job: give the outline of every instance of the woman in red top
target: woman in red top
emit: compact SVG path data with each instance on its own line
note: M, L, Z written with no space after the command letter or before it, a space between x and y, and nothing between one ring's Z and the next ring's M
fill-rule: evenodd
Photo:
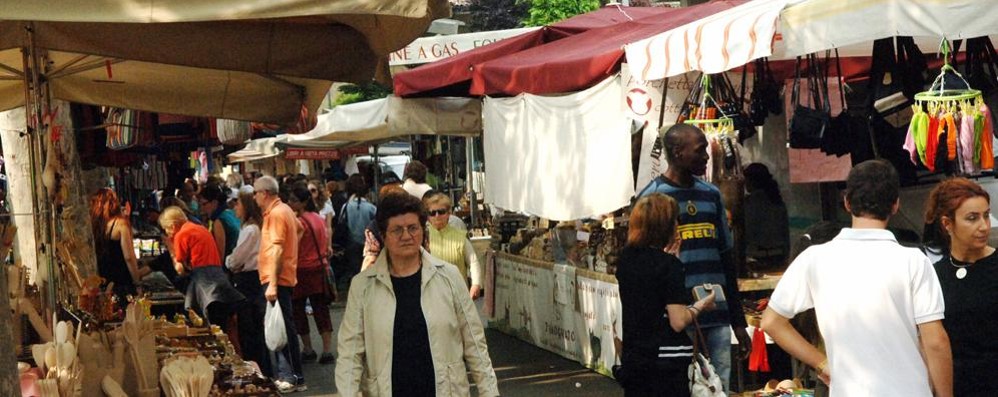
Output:
M186 292L185 307L195 309L213 325L217 325L224 331L228 330L229 319L245 301L245 297L231 285L221 266L221 259L213 236L206 228L189 221L181 207L167 207L159 217L159 224L165 232L164 240L173 258L175 268L179 276L189 276Z
M321 216L308 188L304 183L298 183L291 190L288 204L295 212L301 225L300 229L301 233L298 248L298 282L294 290L292 304L296 330L301 338L303 348L302 357L303 363L314 360L318 357L312 347L309 324L306 309L306 300L311 304L314 319L322 339L323 352L318 361L322 364L332 363L335 359L331 351L332 339L332 324L328 305L335 297L325 280L331 270L327 264L329 242L324 220Z

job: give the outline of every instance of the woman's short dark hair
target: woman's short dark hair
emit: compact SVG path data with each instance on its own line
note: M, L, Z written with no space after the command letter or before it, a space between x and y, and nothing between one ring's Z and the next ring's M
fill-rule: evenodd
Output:
M346 186L347 193L350 195L356 195L358 198L363 196L367 193L368 189L367 183L362 175L358 174L353 174L347 179Z
M887 220L893 213L893 208L899 197L900 183L897 171L889 162L882 160L869 160L854 166L847 176L845 197L849 205L851 214L856 217L866 217L881 220Z
M426 182L427 167L418 160L413 160L405 167L404 174L405 179L411 179L415 182L421 184Z
M297 182L292 187L290 191L290 200L300 202L304 204L305 211L310 212L317 212L318 210L309 190L306 182Z
M651 247L657 249L661 249L668 245L674 237L678 215L678 203L671 197L661 193L654 193L643 197L636 202L631 212L628 223L627 247Z
M428 215L421 201L409 194L389 194L382 199L377 208L376 219L377 226L383 237L387 235L388 219L398 216L409 214L416 214L419 218L419 223L425 227L428 220Z

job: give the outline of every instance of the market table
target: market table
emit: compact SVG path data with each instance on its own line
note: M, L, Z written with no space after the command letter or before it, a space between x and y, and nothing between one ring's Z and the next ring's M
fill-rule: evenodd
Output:
M488 326L579 363L603 375L611 376L611 368L620 362L622 335L621 307L617 282L615 276L582 268L548 262L500 252L489 251L486 263L486 314L490 320ZM745 291L761 291L774 288L779 276L767 275L757 279L739 279L739 289ZM750 325L749 330L751 336L755 328Z

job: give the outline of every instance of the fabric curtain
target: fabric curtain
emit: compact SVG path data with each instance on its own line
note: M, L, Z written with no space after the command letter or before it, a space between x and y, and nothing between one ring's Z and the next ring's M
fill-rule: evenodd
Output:
M634 192L631 162L630 120L626 117L621 99L622 84L619 76L614 76L584 91L561 96L541 96L525 94L509 98L485 98L483 111L485 162L488 166L486 182L486 201L506 210L523 212L555 220L572 220L608 213L627 205Z

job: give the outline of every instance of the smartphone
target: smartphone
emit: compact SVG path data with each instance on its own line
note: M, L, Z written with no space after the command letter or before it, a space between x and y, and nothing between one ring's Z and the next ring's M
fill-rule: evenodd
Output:
M706 283L707 284L698 285L693 288L693 294L696 300L702 299L709 295L711 292L715 292L715 302L722 302L726 301L726 300L722 286L718 284L714 284Z

